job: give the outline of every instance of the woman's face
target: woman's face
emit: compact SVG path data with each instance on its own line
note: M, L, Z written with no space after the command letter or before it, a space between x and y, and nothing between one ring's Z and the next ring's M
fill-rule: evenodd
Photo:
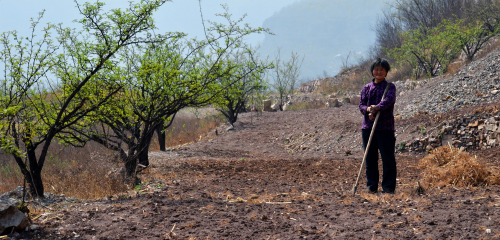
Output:
M372 73L376 81L376 82L380 82L384 80L387 74L387 71L381 66L376 66L373 70L373 72Z

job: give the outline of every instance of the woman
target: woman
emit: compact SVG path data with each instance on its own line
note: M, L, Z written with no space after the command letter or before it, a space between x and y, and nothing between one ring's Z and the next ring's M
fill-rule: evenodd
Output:
M366 169L367 187L369 192L374 193L378 191L379 174L378 167L378 151L380 151L383 168L382 187L383 193L394 193L396 185L396 179L397 173L395 157L395 139L394 116L393 112L396 99L396 90L395 85L386 81L387 74L390 70L390 66L386 59L379 58L369 67L373 77L373 81L365 85L361 92L359 108L361 112L364 116L362 126L362 132L363 146L366 152L366 148L377 112L380 112L380 116L366 157ZM387 86L387 92L383 100L381 99Z

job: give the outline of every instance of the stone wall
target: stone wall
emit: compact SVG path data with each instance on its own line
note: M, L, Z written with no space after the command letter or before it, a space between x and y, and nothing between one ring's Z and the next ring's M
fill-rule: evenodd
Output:
M452 120L447 121L441 124L439 133L431 136L427 136L420 138L408 143L400 143L397 147L399 151L421 152L428 151L443 145L448 145L465 150L489 149L500 145L500 113L498 112L493 114L484 114L472 116L465 116ZM401 144L405 144L403 148Z

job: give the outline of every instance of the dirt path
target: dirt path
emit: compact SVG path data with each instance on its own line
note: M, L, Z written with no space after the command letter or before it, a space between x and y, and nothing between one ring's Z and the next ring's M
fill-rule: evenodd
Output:
M395 195L369 194L363 190L363 177L357 195L353 197L351 191L362 156L359 135L360 115L355 106L349 105L342 108L242 115L234 131L220 133L197 143L183 146L164 152L151 152L151 166L141 177L146 183L141 190L110 198L62 206L60 211L53 211L35 221L41 228L18 237L41 239L496 239L500 238L499 186L490 186L461 190L452 188L428 189L421 196L416 191L419 174L417 163L422 155L399 154L397 158L398 164L398 182L397 191ZM499 156L500 148L475 153L481 156ZM398 122L398 130L407 127L405 123L411 124L412 119ZM484 160L490 165L498 166L498 161L491 157ZM399 137L411 137L406 132Z

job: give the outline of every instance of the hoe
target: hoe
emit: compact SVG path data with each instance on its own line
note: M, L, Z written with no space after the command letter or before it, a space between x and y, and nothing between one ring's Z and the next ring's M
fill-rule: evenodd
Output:
M380 113L380 111L377 111L376 115L370 134L366 148L364 152L364 156L359 171L357 178L357 179L353 188L353 196L355 195L357 188L360 176L367 157L368 150L370 147L370 146L375 129L379 119ZM384 91L381 101L384 99L388 90L390 83L388 83L387 86Z

